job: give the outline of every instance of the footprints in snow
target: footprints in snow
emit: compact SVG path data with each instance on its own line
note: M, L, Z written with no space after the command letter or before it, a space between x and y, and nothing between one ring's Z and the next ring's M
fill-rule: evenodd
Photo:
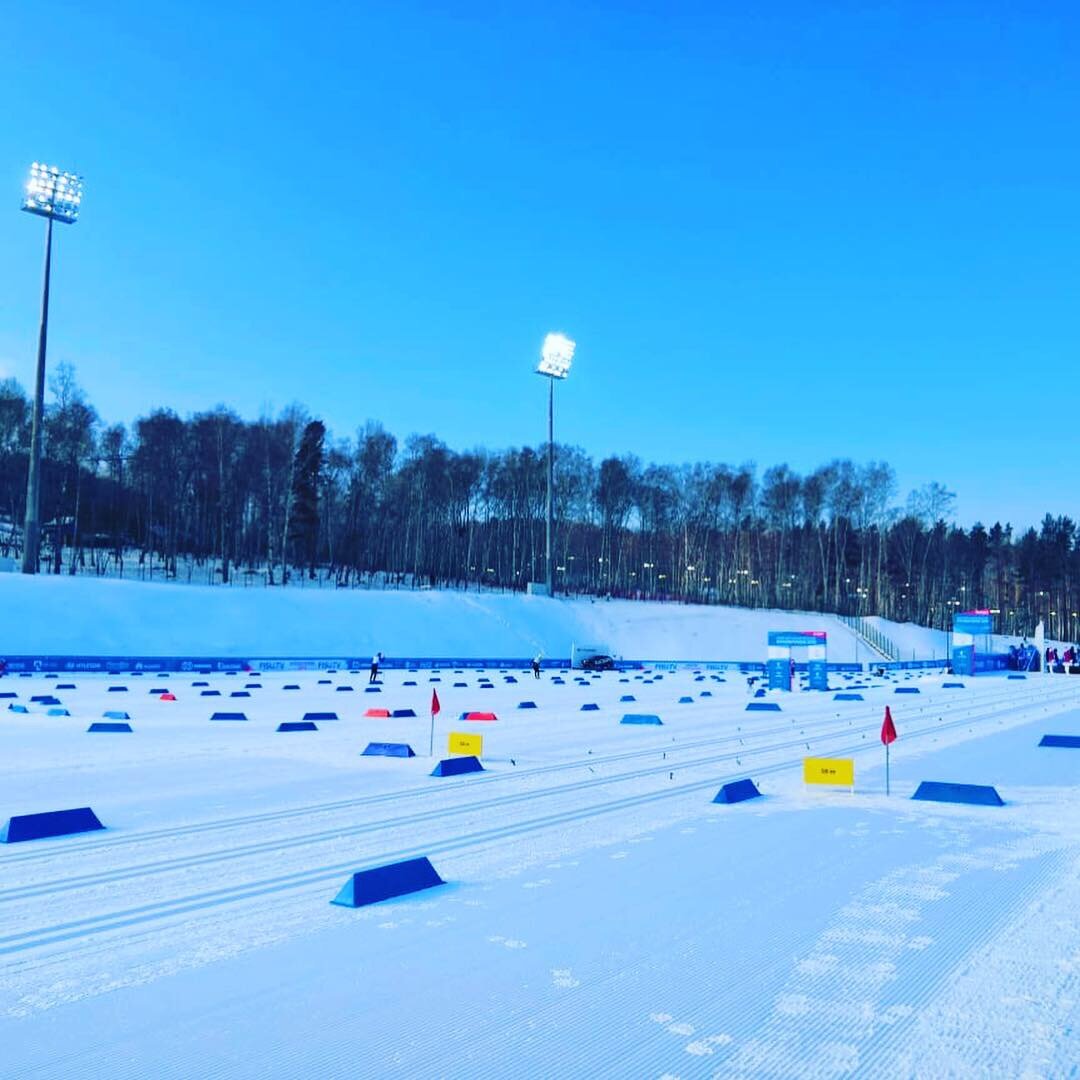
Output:
M684 1046L685 1052L695 1056L704 1056L713 1055L717 1047L729 1045L732 1041L730 1034L723 1033L698 1038ZM696 1029L692 1024L685 1022L671 1022L675 1020L672 1014L664 1012L656 1012L649 1015L649 1019L653 1022L665 1026L666 1031L674 1035L686 1038L695 1034ZM674 1074L664 1074L670 1078Z
M507 938L501 935L492 935L487 938L487 942L501 945L508 949L514 950L527 948L527 943L521 940L512 938Z
M722 1033L722 1035L710 1036L704 1039L691 1042L685 1048L685 1052L698 1056L712 1055L715 1051L715 1047L719 1046L726 1045L732 1041L731 1036Z

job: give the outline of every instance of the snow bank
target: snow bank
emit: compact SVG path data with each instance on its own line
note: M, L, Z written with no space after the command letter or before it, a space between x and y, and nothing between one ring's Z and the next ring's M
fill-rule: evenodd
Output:
M891 640L898 647L900 660L946 658L950 637L945 631L923 627L913 623L900 623L874 616L865 620ZM1034 642L1033 634L1027 636L994 634L976 641L976 646L979 651L985 648L997 653L1007 652L1010 645L1021 645L1023 641ZM1047 644L1063 649L1068 647L1068 642L1047 639Z
M866 617L866 622L875 628L892 641L899 651L898 660L914 660L943 658L947 656L948 644L947 636L944 631L927 628L913 623L900 623L875 616Z
M568 657L572 644L596 646L628 659L764 660L768 630L825 629L829 636L829 660L839 663L878 658L838 619L817 614L645 602L566 600L520 595L430 591L305 590L152 584L82 577L1 575L0 580L0 655L45 653L109 655L366 656L378 650L389 656L527 657L542 649L548 657Z

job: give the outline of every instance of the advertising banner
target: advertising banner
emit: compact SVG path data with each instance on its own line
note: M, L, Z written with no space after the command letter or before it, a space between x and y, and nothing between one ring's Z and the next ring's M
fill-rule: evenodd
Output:
M987 610L961 612L954 615L953 622L953 632L975 636L985 635L993 632L993 615Z

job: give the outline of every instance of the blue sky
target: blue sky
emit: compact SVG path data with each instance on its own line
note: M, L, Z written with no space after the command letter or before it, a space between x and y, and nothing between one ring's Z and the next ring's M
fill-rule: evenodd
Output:
M32 381L43 223L17 211L26 167L39 158L85 174L84 218L58 237L49 363L69 360L105 419L125 421L163 404L184 413L225 402L249 418L299 399L341 436L373 417L399 435L434 432L456 448L541 442L547 409L542 379L531 373L544 332L559 328L580 343L573 374L557 395L557 437L597 455L631 451L646 461L753 461L807 470L836 456L890 461L903 490L937 479L958 493L957 519L1033 523L1047 510L1080 516L1074 486L1080 244L1079 15L1071 3L980 3L486 4L50 4L46 32L41 6L19 0L6 7L0 45L0 181L10 194L0 221L0 373Z

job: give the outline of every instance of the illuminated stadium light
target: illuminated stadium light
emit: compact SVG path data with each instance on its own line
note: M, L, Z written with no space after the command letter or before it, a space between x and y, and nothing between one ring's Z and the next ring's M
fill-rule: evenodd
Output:
M553 378L565 379L568 375L572 362L576 344L564 334L552 332L547 334L544 340L541 352L541 360L536 372Z
M26 186L26 191L22 206L22 210L65 223L73 223L78 219L83 193L83 179L79 176L42 163L34 162Z
M73 224L78 220L83 194L83 182L80 176L40 162L33 162L26 188L21 210L46 218L44 274L38 341L36 376L31 418L31 434L21 570L25 574L37 573L40 551L41 463L44 427L43 410L49 308L53 223Z
M536 372L549 378L546 510L545 543L546 588L548 597L554 595L554 575L552 550L553 520L554 453L553 433L554 383L556 379L564 379L568 376L576 346L574 341L562 333L550 332L545 337L541 351L541 359Z

